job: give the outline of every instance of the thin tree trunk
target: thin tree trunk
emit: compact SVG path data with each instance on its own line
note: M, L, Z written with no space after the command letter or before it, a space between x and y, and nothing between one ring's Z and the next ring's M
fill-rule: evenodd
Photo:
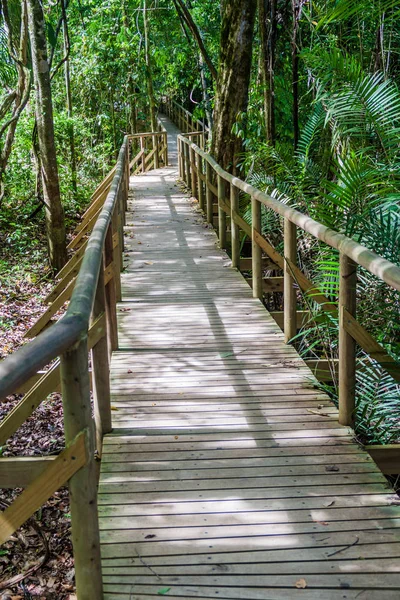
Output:
M276 0L259 0L259 21L261 49L261 72L264 91L264 104L265 120L266 138L269 143L274 145L275 141L275 109L274 86L275 45L276 43Z
M293 103L293 125L294 149L296 149L298 144L299 136L299 89L298 85L299 79L299 62L298 39L299 22L305 0L292 0L292 39L291 43L292 49L292 81Z
M29 31L31 45L32 63L35 86L36 106L36 117L38 141L41 163L41 172L46 219L50 263L54 269L59 270L65 263L67 258L64 213L61 201L55 143L52 100L49 68L47 53L44 17L42 7L39 0L27 0Z
M190 12L185 4L184 0L172 0L178 13L178 15L181 14L185 21L193 36L197 43L202 56L210 71L213 80L217 80L217 72L206 49L200 32L192 17Z
M67 112L69 120L68 132L70 148L71 168L71 180L74 197L77 195L77 176L76 157L75 146L73 118L73 109L70 78L69 57L70 46L65 5L65 0L61 0L63 19L63 29L64 55L67 57L64 64L64 69L66 93Z
M237 155L242 149L242 141L232 133L232 128L240 113L244 113L247 109L252 56L252 47L257 0L224 0L221 7L222 15L219 68L215 104L213 130L212 153L219 164L233 172L236 172Z
M149 100L149 107L151 127L152 131L157 131L156 109L154 93L153 82L152 66L150 50L149 43L149 26L147 6L147 0L143 0L144 33L145 47L146 76Z
M209 128L212 129L212 113L209 93L206 74L205 71L203 58L201 53L199 51L199 66L201 83L202 87L203 99L206 117L208 124Z
M14 43L12 25L11 21L9 17L7 0L3 0L3 17L6 25L9 51L17 69L18 79L16 89L7 95L3 103L0 108L0 119L4 118L12 106L11 117L4 123L0 129L0 139L6 131L5 141L0 151L0 203L4 194L3 178L11 153L18 121L28 101L31 88L30 73L27 67L27 49L28 35L27 12L26 1L22 0L21 5L21 21L18 54L16 55L14 51Z

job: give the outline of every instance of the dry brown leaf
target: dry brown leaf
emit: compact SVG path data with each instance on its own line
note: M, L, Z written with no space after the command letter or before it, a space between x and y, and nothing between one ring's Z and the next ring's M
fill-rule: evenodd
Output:
M295 584L295 587L299 589L303 589L307 587L307 583L305 579L304 578L300 578Z
M115 406L111 405L111 407L110 407L112 411L118 411L119 409Z

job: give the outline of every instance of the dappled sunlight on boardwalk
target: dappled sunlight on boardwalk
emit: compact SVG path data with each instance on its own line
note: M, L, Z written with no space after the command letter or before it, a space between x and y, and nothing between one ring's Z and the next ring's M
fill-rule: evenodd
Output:
M175 166L134 178L126 228L126 252L122 302L118 306L119 350L113 354L111 370L113 433L105 437L99 495L104 580L107 600L173 598L273 600L394 599L400 594L400 556L399 511L377 466L353 439L351 430L338 425L336 409L316 386L314 377L292 347L285 345L281 331L237 271L231 270L229 257L217 247L217 238L187 197L177 188Z

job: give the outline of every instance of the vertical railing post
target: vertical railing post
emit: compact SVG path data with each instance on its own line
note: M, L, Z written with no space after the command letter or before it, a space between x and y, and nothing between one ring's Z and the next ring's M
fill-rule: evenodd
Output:
M212 180L212 170L211 166L207 160L206 161L206 197L207 219L208 223L213 224L213 196L212 192L210 188Z
M163 133L165 147L164 152L164 160L165 166L168 166L168 137L166 132Z
M287 343L296 335L297 329L297 301L295 285L292 269L292 265L296 265L297 259L297 226L286 218L284 220L284 306L284 333L285 343Z
M253 297L261 299L263 298L262 271L262 254L261 249L256 240L255 233L261 234L261 203L252 196L251 202L252 208L252 273L253 293Z
M190 165L190 159L189 146L186 142L184 145L185 151L185 162L186 180L186 184L189 189L191 189L192 181L192 177Z
M120 302L122 297L121 286L121 267L122 263L121 248L121 225L119 213L118 208L118 202L114 208L112 217L113 237L113 253L114 275L116 294L117 302Z
M101 457L102 452L102 439L104 434L111 432L112 428L111 417L110 392L109 361L109 356L107 340L107 330L105 330L104 335L91 350L92 364L92 373L94 404L94 416L96 427L96 449ZM106 309L103 260L102 259L91 320L92 324L101 314L105 314Z
M130 143L128 139L127 141L126 150L127 154L126 157L125 186L125 196L124 207L125 213L128 209L129 187L130 183ZM125 222L126 220L126 215L125 217Z
M182 142L179 136L178 136L177 140L178 158L178 171L179 177L180 179L184 179L183 170L183 163L182 146Z
M190 163L192 176L191 179L191 187L192 197L196 197L197 179L196 171L195 158L195 153L194 149L190 146Z
M343 313L345 308L352 316L356 317L356 295L357 273L357 264L352 260L342 253L340 254L339 289L339 400L339 423L343 425L354 426L355 395L356 383L356 343L352 336L345 330L343 321L344 317Z
M221 249L226 249L226 213L222 207L222 203L225 203L225 181L219 174L217 177L218 201L218 232L220 245Z
M232 263L232 267L239 269L240 265L240 246L239 231L239 227L235 220L235 216L239 213L239 189L235 187L235 185L231 183L230 191L231 213L231 241Z
M65 436L66 446L70 443L82 432L86 432L86 451L87 463L73 475L69 481L69 492L71 519L72 538L75 566L75 576L78 600L98 600L103 598L101 567L99 530L97 506L97 475L95 461L93 422L91 416L90 391L90 384L88 368L88 356L87 335L82 335L79 341L61 356L61 378Z
M113 261L113 229L111 221L106 234L104 248L104 264L105 268L111 267L112 271L112 276L108 283L105 286L105 294L106 312L107 324L108 346L109 354L118 348L118 335L117 326L116 303L117 303L115 285L115 279L117 276L115 272L115 265Z
M140 137L140 148L143 153L141 159L142 171L144 174L145 170L145 144L144 139L141 135Z
M158 135L154 135L153 137L152 135L152 144L154 152L154 168L157 169L159 168L159 140Z
M198 194L198 198L200 209L204 211L204 198L203 175L203 166L202 168L203 160L199 153L196 154L197 168L197 174Z

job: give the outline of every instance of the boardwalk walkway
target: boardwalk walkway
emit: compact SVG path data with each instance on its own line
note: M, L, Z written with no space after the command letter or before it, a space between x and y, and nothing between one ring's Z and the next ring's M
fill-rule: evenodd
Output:
M113 433L105 437L99 493L105 600L153 600L157 598L277 600L394 599L400 598L400 513L382 475L367 454L354 442L350 429L338 426L336 410L316 387L310 371L292 348L284 344L283 334L239 273L230 268L228 256L217 247L217 238L186 194L177 185L175 129L166 119L172 166L134 177L126 230L126 267L123 277L123 302L118 306L120 350L112 358Z

